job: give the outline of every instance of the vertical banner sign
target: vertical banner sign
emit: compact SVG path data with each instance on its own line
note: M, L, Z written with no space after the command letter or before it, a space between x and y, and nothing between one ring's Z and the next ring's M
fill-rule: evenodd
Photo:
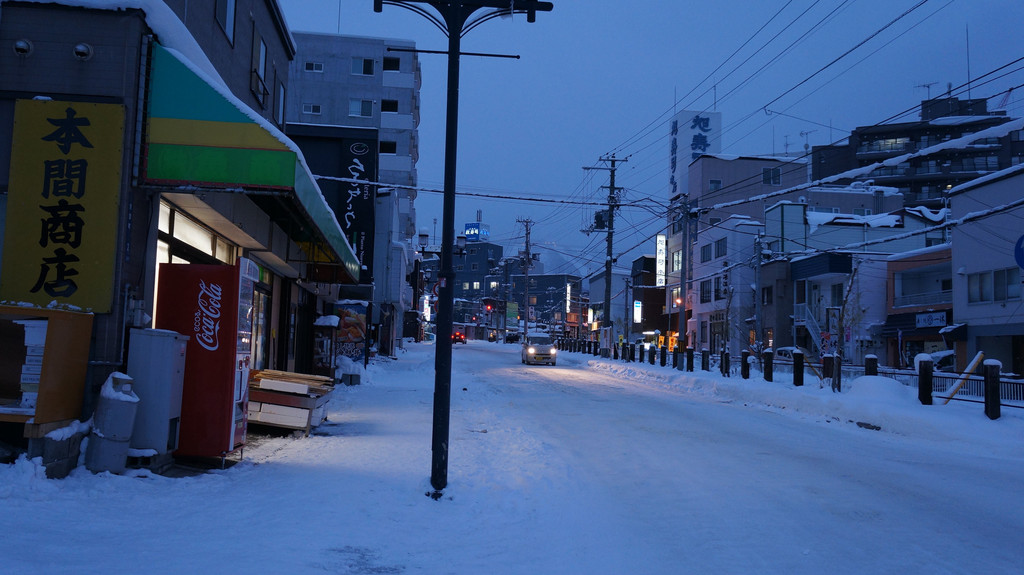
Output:
M666 269L667 247L667 235L659 233L656 237L656 287L664 287L666 284Z
M681 111L674 116L670 125L670 198L674 198L677 194L688 194L688 165L702 154L714 154L721 153L722 120L720 112L696 111ZM701 190L694 190L694 194L699 194Z
M112 304L114 263L116 258L124 121L124 109L122 105L42 100L18 100L15 107L3 273L0 277L0 299L27 302L44 306L54 301L101 313L109 312Z
M371 139L344 139L340 158L343 171L342 177L364 181L343 183L340 203L331 206L360 263L365 267L360 278L360 284L372 283L375 221L375 186L369 182L377 180L376 152L378 143Z

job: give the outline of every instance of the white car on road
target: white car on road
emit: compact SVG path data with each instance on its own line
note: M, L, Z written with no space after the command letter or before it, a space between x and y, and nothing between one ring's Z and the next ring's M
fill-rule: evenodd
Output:
M527 337L522 346L522 363L527 364L544 364L556 365L556 360L557 350L552 340L549 336L541 334L535 335L532 334Z

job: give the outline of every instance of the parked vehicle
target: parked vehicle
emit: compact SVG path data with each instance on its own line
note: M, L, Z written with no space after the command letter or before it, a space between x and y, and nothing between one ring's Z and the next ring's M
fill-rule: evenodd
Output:
M809 359L809 355L805 349L793 346L787 346L775 349L774 353L774 357L778 359L783 359L788 361L792 361L794 352L799 351L804 354L805 360Z
M455 331L452 335L452 343L460 343L467 344L466 336L463 332Z
M547 335L540 334L536 335L528 335L522 346L522 363L527 364L537 364L544 363L552 365L556 365L556 360L557 350L551 338Z

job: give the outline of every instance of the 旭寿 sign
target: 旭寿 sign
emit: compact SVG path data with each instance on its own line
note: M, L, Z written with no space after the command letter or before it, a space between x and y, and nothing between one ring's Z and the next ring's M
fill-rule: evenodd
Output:
M42 100L17 100L15 108L8 204L4 246L4 272L0 280L0 299L28 302L44 306L54 301L103 313L110 312L117 238L124 122L124 109L122 105Z

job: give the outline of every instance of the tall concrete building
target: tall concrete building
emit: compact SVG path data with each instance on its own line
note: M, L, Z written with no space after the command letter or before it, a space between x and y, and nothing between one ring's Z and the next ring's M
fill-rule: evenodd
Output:
M415 205L417 177L420 69L412 41L313 33L294 33L297 52L290 69L289 98L286 104L286 132L302 149L323 192L365 268L360 280L361 288L348 290L342 298L372 300L372 321L376 328L380 352L388 354L401 342L404 313L414 310L413 293L406 279L414 257ZM338 181L338 178L367 182Z

